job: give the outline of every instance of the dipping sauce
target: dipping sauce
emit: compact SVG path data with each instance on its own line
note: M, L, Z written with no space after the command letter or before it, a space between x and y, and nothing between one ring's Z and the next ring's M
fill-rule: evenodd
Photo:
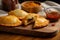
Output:
M58 20L60 17L60 13L58 12L53 11L50 13L46 13L48 19L54 20Z
M40 2L34 1L25 1L27 2L23 2L22 5L22 9L30 13L36 13L40 11L41 10L42 10L41 6L42 7Z
M29 2L23 5L30 8L36 7L34 6L39 6L39 4L33 2Z

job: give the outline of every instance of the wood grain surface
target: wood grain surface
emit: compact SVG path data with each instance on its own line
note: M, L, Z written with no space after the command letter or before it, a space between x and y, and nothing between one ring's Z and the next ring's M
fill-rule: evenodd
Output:
M0 40L60 40L60 31L55 37L51 38L43 38L31 37L27 36L19 35L7 33L2 32L4 33L0 32Z

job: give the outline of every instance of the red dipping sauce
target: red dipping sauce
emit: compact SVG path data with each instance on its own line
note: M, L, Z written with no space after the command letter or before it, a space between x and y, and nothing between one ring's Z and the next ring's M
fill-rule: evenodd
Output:
M48 19L54 20L58 20L60 17L60 13L58 12L53 11L50 13L46 13Z

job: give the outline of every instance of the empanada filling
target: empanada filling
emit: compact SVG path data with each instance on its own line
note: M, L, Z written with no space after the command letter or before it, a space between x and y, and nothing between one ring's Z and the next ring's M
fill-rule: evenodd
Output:
M33 18L29 19L27 19L27 22L29 22L33 21Z

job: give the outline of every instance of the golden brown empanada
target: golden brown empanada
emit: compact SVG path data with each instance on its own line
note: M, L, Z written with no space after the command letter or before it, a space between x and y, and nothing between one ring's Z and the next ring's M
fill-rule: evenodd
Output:
M43 17L38 17L40 18L36 18L34 24L33 28L41 28L48 25L49 24L49 20L48 20Z
M18 17L19 19L23 19L27 14L28 16L28 13L22 10L18 9L17 9L15 10L14 10L8 13L8 15L14 15Z
M39 17L39 15L34 13L30 13L26 16L25 17L22 21L24 25L27 25L34 22L35 21L35 17Z
M22 22L15 16L11 15L7 15L9 16L4 16L0 17L0 25L5 26L17 26L21 25Z

